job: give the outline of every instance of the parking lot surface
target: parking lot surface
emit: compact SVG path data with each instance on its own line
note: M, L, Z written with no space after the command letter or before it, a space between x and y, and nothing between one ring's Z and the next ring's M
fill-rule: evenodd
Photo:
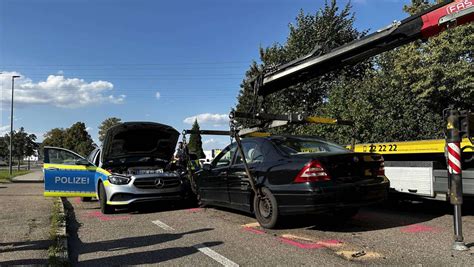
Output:
M0 266L7 265L46 265L48 262L48 249L52 242L50 239L50 221L51 211L53 204L52 199L43 197L43 184L39 183L0 183Z
M280 229L269 230L259 227L253 216L225 209L172 206L170 203L155 203L137 208L120 210L116 215L104 215L100 213L98 202L81 202L79 198L69 198L69 208L74 210L69 227L70 236L69 247L73 265L151 264L209 266L288 265L294 266L301 265L394 264L410 265L417 264L441 265L468 264L473 260L472 252L455 252L451 251L452 239L452 224L451 205L435 201L419 202L403 202L364 208L352 219L345 224L326 223L326 216L303 216L286 218ZM466 204L464 220L464 228L466 243L470 246L474 239L474 209L472 204Z

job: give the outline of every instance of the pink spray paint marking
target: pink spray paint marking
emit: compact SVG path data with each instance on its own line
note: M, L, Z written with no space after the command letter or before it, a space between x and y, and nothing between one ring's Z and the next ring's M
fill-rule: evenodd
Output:
M285 238L280 238L280 241L283 243L297 247L303 249L317 249L324 248L325 246L321 244L315 243L303 243L292 240Z
M79 197L75 198L75 202L76 204L80 204L81 203L81 199L82 198Z
M97 211L91 211L87 213L86 216L89 217L100 217L104 215L100 212L98 211Z
M109 216L105 215L98 211L93 211L86 214L87 217L92 217L100 219L102 221L106 221L121 220L130 219L130 216Z
M243 230L246 231L251 232L257 234L265 234L266 232L264 231L249 227L244 227Z
M440 229L433 227L428 226L419 224L414 224L416 225L412 225L404 227L401 230L401 232L408 233L412 233L429 232L439 232L440 230Z

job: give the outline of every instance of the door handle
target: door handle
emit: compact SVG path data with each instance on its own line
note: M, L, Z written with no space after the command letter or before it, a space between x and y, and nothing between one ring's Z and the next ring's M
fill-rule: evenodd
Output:
M50 168L46 168L46 170L51 171L55 171L59 170L59 168L53 167L48 167Z

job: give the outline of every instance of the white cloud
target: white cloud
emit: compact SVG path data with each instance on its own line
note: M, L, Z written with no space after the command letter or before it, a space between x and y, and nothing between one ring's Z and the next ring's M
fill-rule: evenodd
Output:
M86 127L86 131L90 132L90 131L94 129L91 127Z
M0 126L0 136L4 136L5 134L10 133L10 125L3 125L5 126Z
M160 92L156 92L155 96L157 100L159 100L161 96Z
M215 126L221 126L228 125L229 121L229 117L228 114L219 114L203 113L205 114L200 114L193 116L185 118L183 122L187 124L193 124L196 119L197 119L198 123L203 124L211 124Z
M205 138L207 137L203 137L203 150L219 149L223 149L224 148L228 145L230 141L228 140L226 141L213 138L207 139Z
M16 72L4 72L0 77L0 84L4 84L4 88L8 88L12 85L10 81L12 75L19 75L22 77L15 80L15 104L24 105L52 105L57 107L70 108L76 108L96 104L109 103L116 104L120 104L124 102L126 97L125 95L112 95L111 92L115 86L110 82L101 80L97 81L87 82L79 78L67 78L62 75L49 75L45 81L34 82L30 79ZM1 95L1 103L9 103L11 96L10 90L8 90Z

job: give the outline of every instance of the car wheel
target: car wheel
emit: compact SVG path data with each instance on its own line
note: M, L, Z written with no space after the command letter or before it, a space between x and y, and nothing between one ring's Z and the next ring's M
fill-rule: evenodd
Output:
M261 188L262 195L260 197L256 196L254 198L253 206L256 218L260 225L265 228L274 228L277 224L279 217L277 202L275 198L271 192L268 188Z
M107 204L107 197L105 189L103 184L101 183L100 182L99 189L99 199L101 212L104 214L110 214L114 212L114 208L111 206Z
M81 197L81 201L84 202L89 202L93 199L90 197Z

